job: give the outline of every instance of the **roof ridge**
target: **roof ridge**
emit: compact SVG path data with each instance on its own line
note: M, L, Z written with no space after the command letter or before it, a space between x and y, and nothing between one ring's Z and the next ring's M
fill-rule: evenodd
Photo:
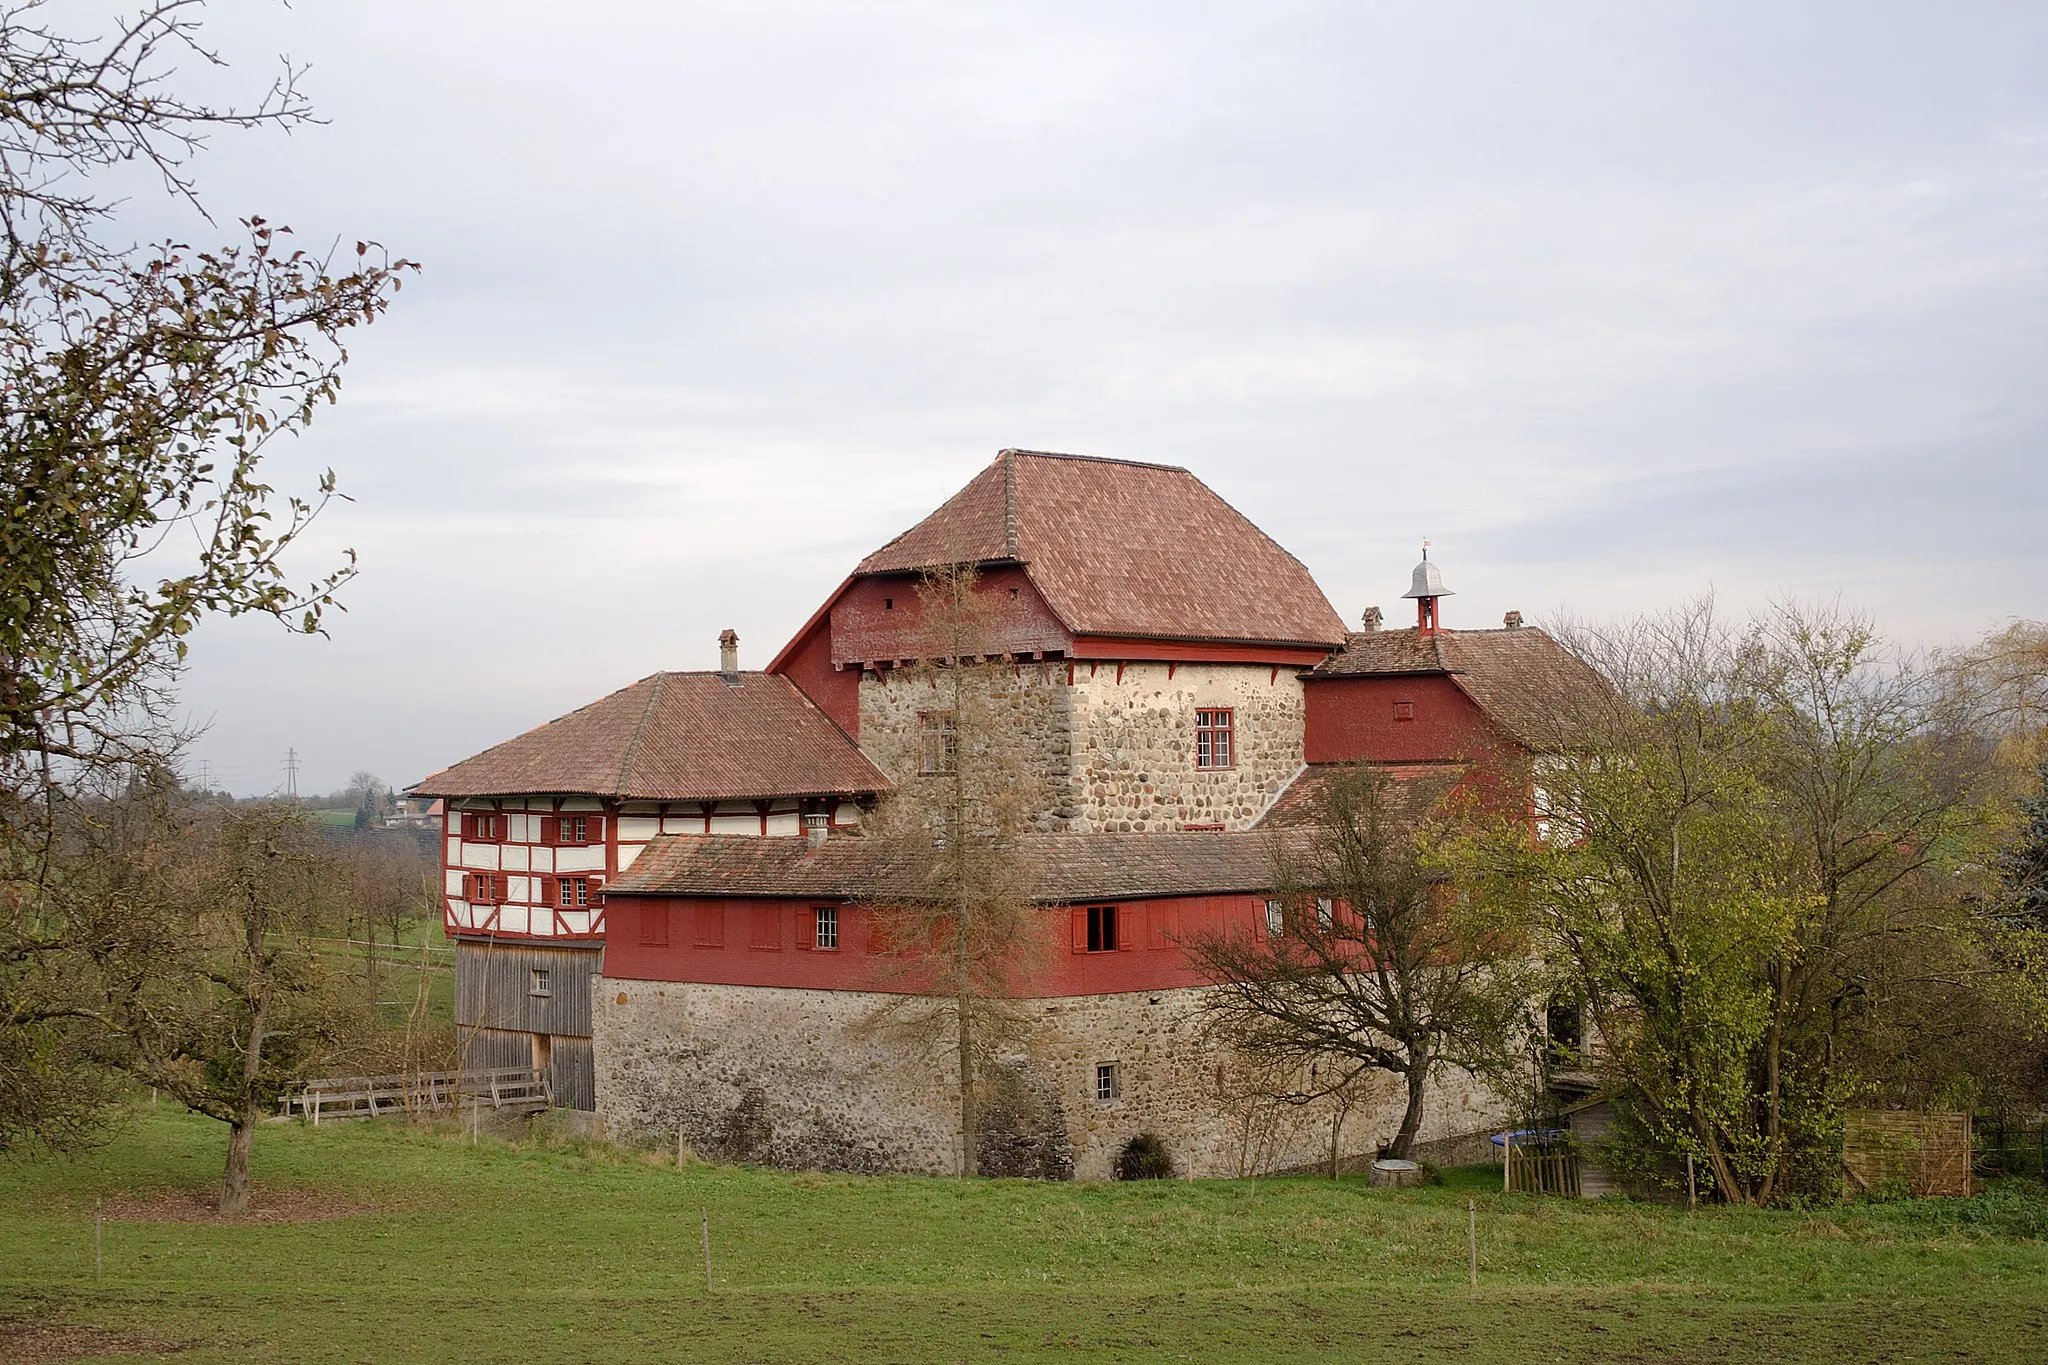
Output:
M618 789L621 795L631 790L630 781L632 770L637 759L648 724L659 702L668 673L664 671L654 675L654 684L645 707L623 757Z
M1004 528L1006 556L1012 560L1017 560L1019 546L1015 462L1018 451L1007 449L998 454L1004 466Z
M1052 459L1119 465L1181 473L1192 473L1184 466L1137 460L1119 457L1107 457L1017 448L1006 448L998 453L1002 457L1024 456L1033 458Z

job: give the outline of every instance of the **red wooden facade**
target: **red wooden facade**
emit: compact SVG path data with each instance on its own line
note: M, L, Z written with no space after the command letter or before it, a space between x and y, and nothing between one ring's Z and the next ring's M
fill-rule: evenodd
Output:
M1305 761L1311 764L1355 762L1395 764L1477 760L1520 751L1449 676L1419 674L1406 676L1310 678L1304 690Z

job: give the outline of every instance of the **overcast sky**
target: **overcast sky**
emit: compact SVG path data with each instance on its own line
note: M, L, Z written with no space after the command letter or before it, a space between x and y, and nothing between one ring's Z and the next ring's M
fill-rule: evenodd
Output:
M1846 599L1914 646L1967 639L2014 616L2048 617L2048 5L2025 3L1379 4L544 4L304 0L295 8L219 0L207 29L234 66L190 85L250 93L282 52L306 63L323 128L222 137L198 169L217 215L265 214L316 241L372 236L425 265L388 318L355 339L343 400L273 471L289 487L332 465L355 502L333 509L299 559L303 577L351 545L364 566L325 642L242 621L202 629L185 693L211 775L242 793L276 788L287 747L302 755L301 791L328 790L362 767L399 786L657 669L715 667L717 631L736 627L748 666L764 664L861 555L915 521L1007 445L1185 464L1306 562L1344 617L1396 601L1424 536L1452 588L1447 625L1640 612L1711 588L1738 613L1785 594Z

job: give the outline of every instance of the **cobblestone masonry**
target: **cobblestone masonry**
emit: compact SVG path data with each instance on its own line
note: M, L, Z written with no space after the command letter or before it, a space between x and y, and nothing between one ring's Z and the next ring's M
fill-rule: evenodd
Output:
M674 1141L677 1131L700 1154L792 1168L946 1173L956 1165L957 1099L950 1060L925 1054L882 1012L905 1007L904 998L879 994L598 979L597 1104L607 1132L627 1140ZM982 1143L984 1168L1002 1173L1104 1180L1126 1142L1143 1131L1163 1138L1183 1176L1233 1176L1316 1165L1329 1156L1332 1111L1326 1103L1294 1108L1260 1097L1236 1059L1205 1040L1195 1008L1198 990L1023 1001L1028 1036L982 1078L989 1130ZM1453 1072L1436 1084L1420 1137L1439 1140L1497 1125L1502 1110L1478 1084ZM1393 1077L1378 1077L1345 1122L1339 1156L1370 1155L1398 1126L1402 1093ZM1122 1093L1110 1102L1096 1099L1097 1066L1116 1064Z
M1251 826L1303 763L1303 685L1293 670L1262 665L1076 663L1070 685L1063 664L1019 664L994 694L1003 728L1023 744L1029 762L1045 783L1037 829L1048 833L1173 831L1188 825L1219 825L1235 830ZM897 781L915 772L920 754L920 714L943 706L934 684L913 675L865 675L860 686L862 747ZM1230 708L1234 717L1234 763L1225 770L1196 769L1195 712L1210 708Z

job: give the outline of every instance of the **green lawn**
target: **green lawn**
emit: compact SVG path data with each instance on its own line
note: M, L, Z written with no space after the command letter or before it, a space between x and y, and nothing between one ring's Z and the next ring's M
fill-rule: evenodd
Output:
M179 1347L178 1360L526 1361L1232 1361L1689 1362L2040 1361L2048 1357L2048 1206L2038 1186L2013 1185L1975 1200L1799 1213L1684 1210L1500 1196L1483 1171L1453 1174L1447 1187L1394 1193L1320 1180L1077 1185L792 1175L703 1165L682 1169L596 1147L515 1145L387 1124L267 1125L257 1138L257 1178L270 1191L371 1199L377 1211L325 1221L226 1226L188 1222L108 1222L102 1284L93 1283L94 1199L211 1182L224 1136L213 1123L145 1107L121 1139L86 1160L0 1167L0 1320L0 1360L24 1345L22 1322L83 1324ZM1477 1202L1482 1285L1466 1287L1466 1198ZM710 1217L716 1290L704 1289L699 1211Z

